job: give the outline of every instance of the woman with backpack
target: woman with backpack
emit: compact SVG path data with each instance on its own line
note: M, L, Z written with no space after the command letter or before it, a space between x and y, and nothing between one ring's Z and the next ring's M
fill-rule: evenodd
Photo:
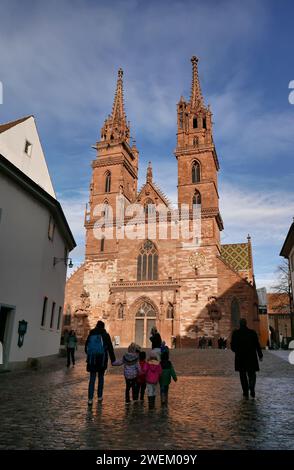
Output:
M108 357L110 357L111 363L116 361L112 343L110 336L105 329L105 325L103 321L98 321L96 327L90 331L85 344L85 352L87 355L87 371L90 372L90 376L88 392L88 404L90 407L93 403L96 377L98 373L98 390L97 388L98 401L102 402L103 398L104 375L108 364Z

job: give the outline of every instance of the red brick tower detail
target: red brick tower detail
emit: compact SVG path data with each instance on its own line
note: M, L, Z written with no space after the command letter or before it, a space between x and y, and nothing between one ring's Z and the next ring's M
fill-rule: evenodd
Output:
M217 182L217 173L219 169L219 164L213 140L212 131L212 114L208 106L205 106L201 90L198 72L198 58L193 56L191 60L192 64L192 84L190 101L186 102L182 96L177 106L177 123L178 127L177 138L177 145L175 153L178 163L178 200L179 204L188 204L192 208L193 203L201 203L202 214L202 218L210 219L213 223L208 224L213 232L208 238L215 238L219 244L219 231L223 229L222 221L219 211L219 200Z
M135 201L137 196L138 164L138 157L139 153L134 142L130 146L130 124L127 120L124 108L123 87L123 70L119 69L118 74L116 90L111 114L107 117L101 130L101 137L94 147L97 151L97 157L92 163L93 173L90 188L90 203L86 213L85 225L87 230L86 239L86 258L105 256L118 250L117 249L115 240L105 240L101 251L100 240L95 239L93 233L93 229L95 221L100 218L97 212L97 204L106 204L110 211L113 210L114 219L116 216L116 199L118 195L122 196L126 204Z

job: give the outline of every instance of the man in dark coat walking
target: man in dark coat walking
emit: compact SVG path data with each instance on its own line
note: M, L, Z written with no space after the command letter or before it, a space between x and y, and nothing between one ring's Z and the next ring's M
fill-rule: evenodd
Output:
M90 376L88 392L88 404L92 406L95 386L96 376L98 373L98 390L97 388L98 401L102 401L103 397L104 375L108 365L108 358L109 356L112 364L116 360L113 347L110 336L105 329L105 325L103 321L98 321L95 328L91 330L85 344L85 352L87 355L87 371L90 372ZM96 343L100 346L101 350L93 351L91 344L94 343L96 338Z
M240 319L240 328L232 333L231 349L235 354L235 370L239 371L241 384L243 391L243 396L248 399L249 395L249 390L252 398L255 398L256 371L259 371L258 357L261 362L263 357L257 334L254 330L248 328L246 319Z

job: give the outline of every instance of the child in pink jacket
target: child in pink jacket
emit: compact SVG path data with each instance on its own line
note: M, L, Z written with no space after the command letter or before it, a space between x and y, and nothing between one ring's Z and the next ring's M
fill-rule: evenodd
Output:
M156 392L157 385L159 381L160 377L162 373L162 368L159 362L157 354L151 351L146 367L146 374L145 372L146 380L146 385L149 405L149 409L154 408L155 404Z

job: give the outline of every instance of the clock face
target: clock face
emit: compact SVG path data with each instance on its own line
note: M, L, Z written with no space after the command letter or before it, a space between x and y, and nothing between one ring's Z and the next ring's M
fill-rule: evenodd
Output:
M206 260L205 255L199 252L193 252L189 257L189 263L194 269L202 267L205 264Z

